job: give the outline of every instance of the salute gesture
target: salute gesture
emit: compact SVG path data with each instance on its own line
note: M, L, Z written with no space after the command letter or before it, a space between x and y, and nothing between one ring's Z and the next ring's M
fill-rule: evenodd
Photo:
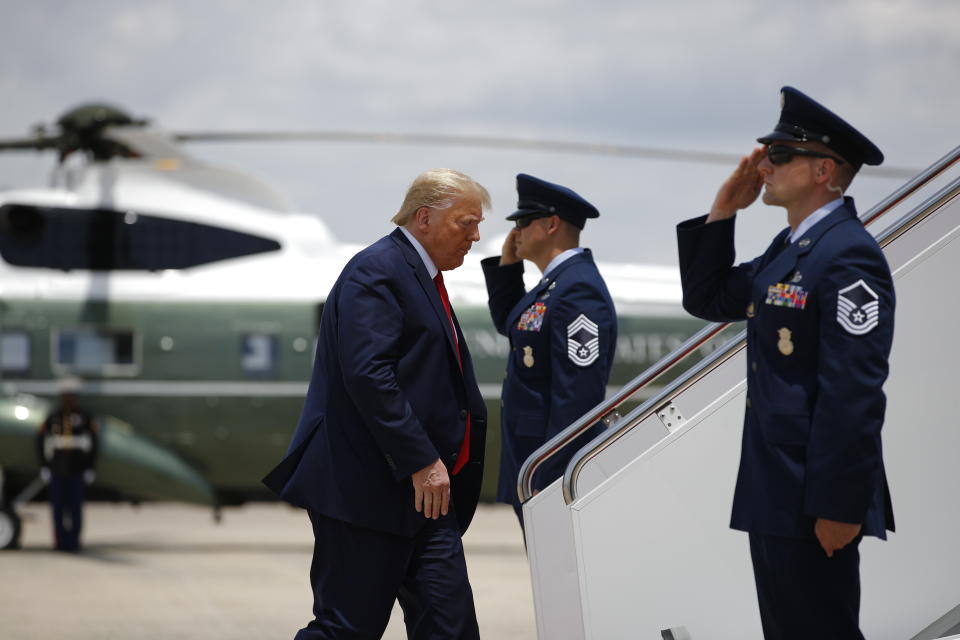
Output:
M754 202L763 187L764 172L758 168L766 155L766 147L757 147L749 155L742 158L737 167L719 189L706 222L710 222L730 218L740 209L745 208Z
M843 119L796 89L782 88L780 121L738 165L717 192L709 213L679 223L677 233L684 309L700 318L716 322L746 321L749 365L746 370L747 396L739 466L730 526L748 533L762 628L766 639L844 638L860 640L860 543L863 536L884 538L895 526L882 455L881 431L886 404L883 383L888 376L895 310L894 282L882 250L858 218L853 200L844 193L862 165L880 165L884 155L872 142ZM762 255L736 265L735 214L755 201L762 191L764 204L785 208L788 227L776 235Z

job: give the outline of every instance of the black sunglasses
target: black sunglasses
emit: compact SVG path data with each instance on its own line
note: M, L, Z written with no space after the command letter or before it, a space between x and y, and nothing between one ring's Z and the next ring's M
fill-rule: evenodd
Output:
M785 145L769 145L767 148L767 159L774 165L782 165L788 163L796 156L803 156L821 158L828 158L833 160L839 164L844 164L845 161L836 156L819 152L804 148Z
M526 216L522 218L515 220L515 227L518 229L522 229L528 226L535 220L543 218L550 217L555 214L549 213L545 213L541 214L537 214Z

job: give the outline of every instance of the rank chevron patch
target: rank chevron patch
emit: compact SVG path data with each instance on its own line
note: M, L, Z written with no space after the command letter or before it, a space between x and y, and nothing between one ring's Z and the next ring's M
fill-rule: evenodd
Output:
M567 326L568 340L568 355L571 361L578 366L587 367L599 358L599 336L598 325L587 318L583 313Z
M861 279L838 292L837 313L837 322L848 332L855 335L864 335L879 325L879 302L878 295Z

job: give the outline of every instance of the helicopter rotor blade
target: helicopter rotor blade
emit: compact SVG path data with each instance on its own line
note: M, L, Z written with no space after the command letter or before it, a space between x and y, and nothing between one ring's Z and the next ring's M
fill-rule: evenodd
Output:
M174 140L181 142L332 142L383 144L452 146L553 152L592 155L630 157L672 161L733 166L740 160L740 155L718 152L681 150L629 145L490 136L376 132L300 131L223 131L219 132L183 132L172 134ZM920 171L914 168L889 167L865 167L864 171L867 175L892 178L911 178Z
M140 125L113 125L103 128L102 137L120 144L141 156L154 158L173 159L184 161L191 160L190 156L178 145L172 140L170 135L157 129L146 128Z
M59 149L63 146L64 141L62 136L43 136L41 137L15 139L0 139L0 151L13 150L44 150Z

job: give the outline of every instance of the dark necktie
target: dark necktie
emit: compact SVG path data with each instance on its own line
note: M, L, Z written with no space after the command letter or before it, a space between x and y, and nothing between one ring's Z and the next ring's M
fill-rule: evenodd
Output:
M434 279L438 292L452 330L455 343L457 347L456 352L458 363L462 373L462 362L459 350L459 342L455 325L453 320L451 307L443 279L442 272L438 271ZM457 457L452 473L455 475L460 471L469 459L470 443L470 433L471 421L469 412L468 411L466 422L464 439Z

